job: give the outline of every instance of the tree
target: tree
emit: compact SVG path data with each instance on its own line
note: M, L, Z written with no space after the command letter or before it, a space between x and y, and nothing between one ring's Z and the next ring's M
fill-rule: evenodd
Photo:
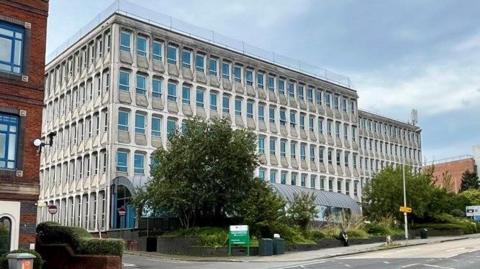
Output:
M472 188L462 192L459 194L460 196L465 198L466 202L465 206L470 205L480 205L480 190Z
M479 189L479 179L477 173L473 172L470 172L470 170L466 170L462 175L462 179L461 192L465 191L469 189Z
M319 211L316 206L315 199L316 201L316 196L312 193L301 192L303 193L297 194L295 192L294 196L293 201L290 202L289 207L287 211L287 215L290 220L294 224L298 226L305 232L309 226L314 220L317 215L318 215Z
M177 133L169 138L169 145L166 149L162 148L157 149L153 155L151 169L152 179L147 183L144 197L148 197L139 203L147 204L152 209L156 211L162 211L178 217L182 226L187 228L193 225L208 225L219 224L225 221L226 217L234 215L240 210L240 204L248 195L255 183L253 173L257 165L256 148L256 137L252 132L245 130L233 130L227 120L216 120L208 122L197 119L186 120L186 125L181 133Z

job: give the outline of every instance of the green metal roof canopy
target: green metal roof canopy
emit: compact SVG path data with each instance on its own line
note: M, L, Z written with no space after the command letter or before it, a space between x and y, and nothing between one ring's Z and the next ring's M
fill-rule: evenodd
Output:
M361 209L357 202L350 197L344 194L334 192L324 191L297 186L288 185L275 183L269 183L270 186L283 197L289 201L292 201L294 197L294 194L299 194L303 192L316 194L316 202L317 206L322 206L326 207L339 208L350 209L352 214L361 215Z

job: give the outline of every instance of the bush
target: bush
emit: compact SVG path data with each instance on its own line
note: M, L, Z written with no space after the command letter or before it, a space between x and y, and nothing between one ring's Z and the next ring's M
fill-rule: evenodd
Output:
M227 245L227 240L228 234L226 230L222 228L216 227L192 227L194 228L176 230L176 231L166 233L162 236L170 236L174 237L178 236L198 238L202 246L209 247L221 247Z
M29 253L35 256L33 264L33 269L42 269L44 262L40 254L37 252L33 250L23 249L18 249L20 250L15 250L1 256L0 257L0 269L9 269L7 255L11 253Z
M95 238L83 228L62 226L54 222L46 222L38 224L37 228L37 235L41 243L50 244L61 243L65 243L70 245L76 253L80 254L99 255L110 255L121 256L124 249L124 244L123 240L115 239L99 239Z
M356 239L365 239L369 238L369 234L363 229L349 229L347 232L349 238Z

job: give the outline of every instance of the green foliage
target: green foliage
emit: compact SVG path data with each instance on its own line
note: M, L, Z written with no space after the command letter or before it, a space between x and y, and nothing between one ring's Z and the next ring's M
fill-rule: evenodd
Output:
M382 218L380 221L376 222L372 222L365 225L365 230L370 234L376 236L384 236L388 235L392 236L397 235L403 235L404 231L403 230L396 227L395 226L393 217L389 216Z
M227 241L228 233L226 229L217 227L194 227L186 229L181 229L174 231L165 233L163 236L174 236L191 237L198 238L202 246L211 247L221 247L227 245Z
M480 186L479 185L479 179L477 173L473 172L469 171L471 170L466 170L462 175L462 179L461 192L471 189L476 189L478 190Z
M469 234L478 232L477 225L476 223L467 218L458 218L446 213L443 213L435 216L434 223L427 223L417 224L415 228L427 228L440 230L444 230L461 229L465 234Z
M287 211L287 215L289 219L293 224L298 226L302 231L306 231L309 226L314 220L314 218L318 215L319 211L316 206L315 202L316 196L312 193L307 193L303 192L299 194L294 193L293 201L290 202L289 207Z
M463 197L465 199L466 203L466 205L480 205L480 190L478 189L473 189L471 188L460 193L459 196Z
M178 217L182 226L187 228L196 224L203 225L212 225L223 222L227 216L235 216L239 209L241 203L248 195L254 182L253 173L257 165L256 150L256 137L251 131L238 129L234 131L227 120L215 120L211 123L196 119L186 121L186 127L183 132L170 137L170 145L166 149L160 148L153 154L151 170L152 179L146 187L146 198L141 202L154 210L162 210Z
M60 224L53 222L45 222L39 224L37 227L37 235L40 241L45 244L64 243L69 244L76 253L81 254L110 255L121 256L124 249L124 244L123 240L113 239L99 239L95 238L83 228L62 226Z
M349 229L347 232L349 238L356 239L365 239L369 238L369 235L367 231L363 229L359 228L354 228L356 229Z
M8 260L6 256L11 253L27 253L31 254L35 256L33 263L33 269L42 269L44 262L44 261L39 253L34 250L24 249L18 249L5 254L0 256L0 269L7 269L9 268L8 264Z

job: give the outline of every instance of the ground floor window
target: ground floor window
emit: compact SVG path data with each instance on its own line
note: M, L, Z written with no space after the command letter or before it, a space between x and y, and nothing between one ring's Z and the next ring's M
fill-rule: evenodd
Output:
M10 218L6 217L2 217L1 219L0 217L0 255L1 255L10 251L11 240L11 236L12 222Z

